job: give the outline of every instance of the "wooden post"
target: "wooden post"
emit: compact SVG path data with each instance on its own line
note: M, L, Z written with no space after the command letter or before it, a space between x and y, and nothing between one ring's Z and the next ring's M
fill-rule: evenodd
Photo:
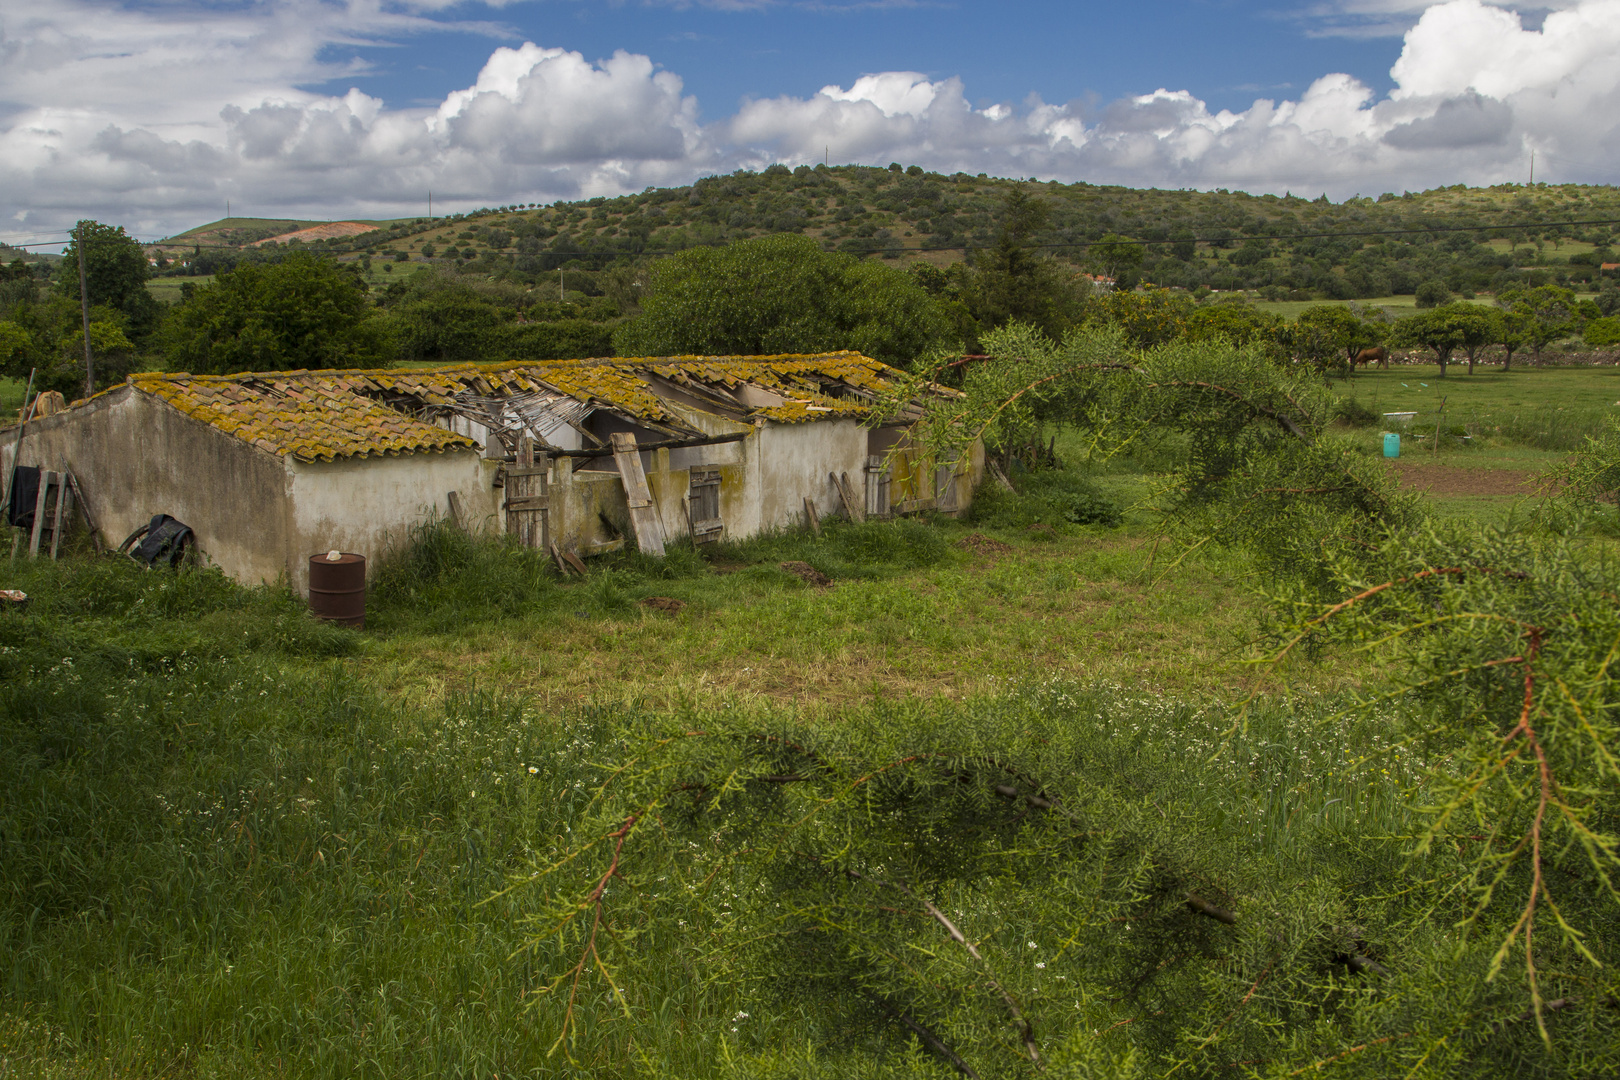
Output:
M808 524L814 536L821 537L821 527L818 514L813 501L809 496L805 496L803 500Z
M84 340L84 354L86 366L85 397L90 398L94 392L94 385L89 310L90 306L87 287L85 222L81 220L78 224L77 249L78 272L81 294L81 306Z

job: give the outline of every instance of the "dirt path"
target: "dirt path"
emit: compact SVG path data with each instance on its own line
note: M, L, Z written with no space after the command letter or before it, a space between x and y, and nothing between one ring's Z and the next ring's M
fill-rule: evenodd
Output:
M1475 468L1413 462L1390 463L1390 467L1398 476L1402 486L1434 495L1521 497L1535 494L1534 474L1526 471Z

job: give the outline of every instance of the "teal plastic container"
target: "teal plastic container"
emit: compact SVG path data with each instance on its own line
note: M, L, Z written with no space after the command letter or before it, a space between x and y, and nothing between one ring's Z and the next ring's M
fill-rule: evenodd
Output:
M1398 458L1400 454L1400 435L1396 433L1386 433L1383 437L1383 455L1387 458Z

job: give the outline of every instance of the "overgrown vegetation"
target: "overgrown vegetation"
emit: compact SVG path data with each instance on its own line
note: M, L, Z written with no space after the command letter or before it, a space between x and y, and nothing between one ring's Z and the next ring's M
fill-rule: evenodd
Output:
M561 580L541 555L429 522L377 573L365 635L313 622L284 588L241 589L209 571L145 572L114 558L12 563L3 578L33 599L0 611L0 932L6 943L7 1068L74 1075L971 1076L1605 1076L1620 1053L1616 680L1620 579L1604 537L1616 438L1601 434L1552 479L1545 511L1502 529L1436 522L1341 427L1381 410L1340 400L1310 366L1280 364L1262 335L1144 334L1161 312L1152 296L1107 324L1052 335L1020 323L986 334L988 361L943 360L963 393L940 399L913 436L947 458L982 437L1011 482L984 487L969 522L839 522L650 559L629 552L594 560L586 580ZM918 695L896 673L915 657L979 677ZM537 669L585 660L568 697L534 692ZM1228 633L1219 665L1181 648L1210 624ZM816 669L836 666L867 685L823 700ZM1121 652L1116 668L1067 665L1086 648ZM653 669L680 652L695 660L687 682ZM1247 592L1209 590L1213 575L1245 580Z

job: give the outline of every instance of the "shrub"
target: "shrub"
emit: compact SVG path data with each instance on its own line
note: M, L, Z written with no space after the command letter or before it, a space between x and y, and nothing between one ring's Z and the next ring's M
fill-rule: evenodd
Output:
M991 480L981 484L968 515L968 520L984 527L1007 529L1024 529L1037 524L1058 526L1071 524L1113 527L1122 523L1123 511L1119 504L1101 491L1093 481L1076 470L1048 469L1019 475L1016 492L1009 492Z

